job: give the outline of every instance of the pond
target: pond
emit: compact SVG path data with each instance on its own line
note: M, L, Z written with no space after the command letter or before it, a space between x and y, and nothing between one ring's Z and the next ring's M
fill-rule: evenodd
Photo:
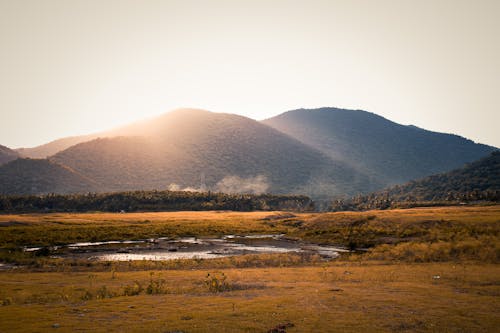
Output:
M268 253L308 253L317 254L326 259L332 259L338 257L340 252L349 252L342 248L303 242L286 238L284 234L271 234L267 235L228 235L218 238L204 238L188 237L172 239L168 238L157 238L145 240L95 242L76 243L50 249L51 256L62 258L73 258L106 261L157 260L194 259L208 259L249 254ZM40 251L40 248L24 248L25 251Z

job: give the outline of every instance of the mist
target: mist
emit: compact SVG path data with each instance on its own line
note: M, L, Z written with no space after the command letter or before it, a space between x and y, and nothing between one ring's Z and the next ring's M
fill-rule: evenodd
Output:
M232 194L236 193L255 194L259 194L266 193L270 186L267 180L267 177L263 175L259 175L252 177L244 178L234 175L225 177L216 184L212 190L218 192ZM178 184L173 183L168 186L168 190L173 191L200 192L204 192L211 189L203 185L199 187L190 186L184 187Z
M226 176L220 181L216 184L216 190L220 192L227 193L242 193L259 194L267 192L269 185L267 179L264 175L258 175L254 177L243 178L236 176Z

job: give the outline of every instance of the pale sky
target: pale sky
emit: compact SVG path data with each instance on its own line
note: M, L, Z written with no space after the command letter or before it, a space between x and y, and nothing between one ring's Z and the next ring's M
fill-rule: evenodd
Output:
M0 144L13 148L34 146L65 136L92 133L163 113L179 107L195 107L217 112L236 113L260 120L291 109L329 106L368 110L402 124L412 124L431 130L462 135L475 141L500 147L500 1L420 0L411 1L355 0L335 1L211 0L189 1L115 0L0 0Z

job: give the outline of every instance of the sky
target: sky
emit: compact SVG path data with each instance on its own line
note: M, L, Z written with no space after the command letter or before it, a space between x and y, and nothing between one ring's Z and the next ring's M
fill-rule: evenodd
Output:
M500 1L474 0L393 0L327 0L282 1L274 0L202 0L198 1L118 0L0 0L0 144L13 148L35 146L61 137L93 133L164 113L178 107L194 107L212 111L240 114L259 120L293 109L330 106L370 111L402 124L411 124L430 130L462 135L475 141L500 147Z

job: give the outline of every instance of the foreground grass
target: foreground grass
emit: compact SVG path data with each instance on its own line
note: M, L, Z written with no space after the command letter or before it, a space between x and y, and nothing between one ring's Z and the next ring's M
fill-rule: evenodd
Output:
M495 332L500 324L498 316L500 288L500 267L495 265L439 263L423 264L393 264L337 262L310 267L245 269L228 269L220 271L227 276L228 291L210 292L204 283L206 275L214 272L205 270L179 270L147 272L24 273L0 272L1 298L6 305L0 308L0 332L44 332L56 328L62 332L86 331L99 332L118 331L137 332L265 332L281 323L292 323L294 327L288 328L288 332L464 332ZM144 286L159 280L165 281L162 288L151 294L145 289L134 296L124 296L123 291L128 286L138 283ZM104 289L109 293L98 293Z

